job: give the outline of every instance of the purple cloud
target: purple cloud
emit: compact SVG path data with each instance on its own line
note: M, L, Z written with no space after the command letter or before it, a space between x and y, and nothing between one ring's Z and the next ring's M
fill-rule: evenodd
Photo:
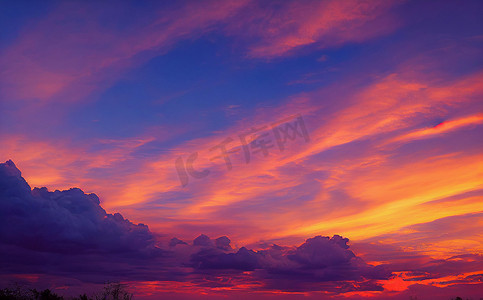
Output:
M273 289L291 291L316 290L335 290L336 286L345 285L347 290L381 290L376 280L389 278L392 274L380 266L375 267L366 263L349 249L347 238L335 235L331 238L319 236L308 239L299 247L285 247L274 245L262 250L253 251L244 247L234 249L229 238L225 236L214 239L202 234L190 244L176 238L171 239L164 248L145 224L134 224L118 213L108 214L100 205L99 198L94 194L87 194L77 188L51 192L44 188L36 188L32 190L12 161L0 164L0 253L4 273L33 273L69 276L88 282L102 282L108 280L171 280L182 281L191 280L199 286L216 286L220 284L209 279L230 274L243 280L260 282L260 289ZM362 283L356 286L343 283L348 281Z
M154 253L159 250L154 244L154 237L145 224L133 224L119 213L109 214L100 206L99 198L94 194L86 194L81 190L77 188L61 191L50 192L45 188L36 188L32 190L12 161L0 165L0 234L3 244L15 245L28 249L60 253L84 253L88 252L107 253L120 253L133 252L144 255Z

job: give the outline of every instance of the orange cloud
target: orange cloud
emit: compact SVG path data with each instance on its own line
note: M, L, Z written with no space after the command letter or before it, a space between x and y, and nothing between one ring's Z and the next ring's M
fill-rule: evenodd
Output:
M252 17L254 25L247 32L254 36L261 36L261 41L250 48L249 56L254 57L271 58L290 54L295 50L310 45L322 48L338 46L344 44L364 41L374 37L386 34L394 30L399 25L394 15L390 15L390 9L398 4L398 2L378 1L365 2L357 1L314 1L309 5L305 2L288 2L273 12L268 8L262 9ZM269 13L275 16L268 20L264 17Z
M244 5L246 1L230 1L218 2L206 1L186 6L182 6L170 11L159 10L143 16L147 22L135 22L129 32L104 25L106 14L113 24L126 15L111 13L111 6L85 3L62 3L45 18L30 26L23 29L18 39L4 51L0 60L2 84L6 100L36 100L42 103L55 101L68 102L79 101L92 92L106 87L116 80L122 72L168 50L178 41L199 34L208 29L210 25L221 21L230 16L240 7ZM120 5L119 11L131 9ZM89 18L84 15L88 10Z
M409 140L420 139L425 138L455 130L459 129L461 127L472 125L477 125L483 123L483 114L479 114L477 115L469 116L462 118L454 120L446 121L437 125L433 127L417 130L404 135L393 140L395 142L405 140Z
M453 110L473 104L482 91L482 77L479 73L444 84L439 84L422 76L400 72L383 77L364 87L344 92L351 81L290 98L279 108L260 109L251 117L243 120L222 132L181 144L158 156L133 160L133 167L123 166L124 158L147 142L153 141L152 135L121 141L96 141L109 145L107 150L90 152L84 156L86 149L52 143L29 142L6 138L7 152L25 173L27 180L35 185L46 185L57 188L79 185L85 190L99 193L106 208L119 210L135 222L143 222L160 231L178 226L210 225L215 234L230 224L236 232L233 237L244 243L264 238L279 238L338 233L359 239L392 231L412 223L433 221L417 206L439 199L478 188L480 171L473 167L481 161L481 156L450 152L436 157L431 153L414 154L411 162L392 157L401 154L398 146L389 142L396 138L417 133L420 138L438 136L443 132L450 134L470 124L481 124L481 116L458 119L438 128L423 132L416 129L422 116L441 118L449 113L449 107ZM228 172L222 161L211 162L214 153L207 150L227 137L235 138L249 128L270 124L295 112L302 114L310 133L311 143L296 143L284 153L273 152L267 157L260 156L246 165L241 154L234 156L234 170ZM215 166L209 178L193 180L185 190L180 185L173 162L180 156L184 158L196 151L200 154L195 167L200 170ZM436 211L433 218L472 212L478 208L474 199L452 205L450 211ZM349 151L334 159L324 159L325 154L353 147L353 143L366 141L370 151ZM110 171L110 176L92 179L91 172L96 168ZM324 114L328 104L318 100L327 97L332 106L330 114ZM249 231L235 227L244 222L257 229ZM310 191L311 197L300 200L305 191ZM74 173L68 174L59 170L72 170L72 166L76 166ZM139 210L139 205L150 206L149 210ZM174 202L171 195L177 195L182 198ZM233 150L237 142L232 142L229 150ZM454 170L450 175L443 171ZM46 149L44 154L36 149ZM401 142L412 140L404 137Z

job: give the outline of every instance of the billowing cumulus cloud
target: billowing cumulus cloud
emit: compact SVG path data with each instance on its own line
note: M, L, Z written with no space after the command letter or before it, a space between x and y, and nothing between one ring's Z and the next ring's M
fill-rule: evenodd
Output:
M67 253L84 253L90 251L114 253L135 252L139 254L149 254L158 250L154 245L154 237L145 224L134 224L127 220L119 213L109 214L100 206L99 198L94 194L86 194L78 188L62 191L49 192L46 188L36 188L32 190L25 180L20 176L20 172L12 161L8 161L0 166L0 184L1 200L0 204L1 234L3 243L40 251Z
M44 188L36 188L32 190L12 161L0 164L0 249L3 272L16 273L76 274L72 276L87 281L101 282L121 278L129 274L147 279L146 275L138 272L149 259L163 256L164 251L155 245L155 238L146 225L134 224L118 213L108 214L100 205L99 198L94 194L86 194L78 188L62 191L51 192Z
M78 188L51 192L44 188L36 188L32 190L12 161L0 164L0 229L2 261L6 267L5 272L57 274L67 272L73 277L98 281L104 278L130 279L135 278L146 280L184 280L188 277L221 276L229 273L238 276L246 276L261 283L261 289L292 290L327 290L329 285L318 287L317 283L324 282L362 281L390 278L391 273L383 268L370 266L348 249L348 239L337 235L331 238L319 236L308 239L299 247L284 247L276 245L256 251L245 248L234 249L229 238L225 236L214 239L202 234L190 244L176 238L171 239L166 247L144 224L134 224L118 213L108 214L100 205L99 198L94 194L86 194ZM381 286L374 283L373 288L380 291ZM86 276L78 275L80 269ZM205 285L210 285L210 280L206 279ZM97 277L90 277L95 272Z
M364 282L377 279L387 279L392 275L383 266L375 267L367 264L350 250L347 244L349 239L336 235L331 238L319 236L308 239L301 245L297 247L284 247L273 245L266 249L255 251L243 247L235 252L226 253L214 247L207 247L192 255L191 260L193 267L199 272L217 273L223 270L253 271L253 276L266 283L268 287L280 290L300 291L309 290L329 290L336 287L327 283L343 282L345 281ZM371 289L382 290L380 286L374 280Z

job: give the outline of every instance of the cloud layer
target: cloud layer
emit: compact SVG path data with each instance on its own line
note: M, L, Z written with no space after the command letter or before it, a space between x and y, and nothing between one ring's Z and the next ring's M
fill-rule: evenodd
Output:
M331 238L319 236L309 239L299 247L284 247L273 245L266 249L254 251L243 247L233 250L230 239L225 236L213 240L205 235L200 235L190 245L174 237L164 248L144 224L134 224L117 213L108 215L100 205L99 198L94 194L86 194L76 188L64 191L49 192L46 188L30 188L12 161L0 164L0 178L1 248L5 272L58 274L62 271L75 278L85 273L84 281L95 272L97 280L114 276L115 271L131 269L128 274L118 273L118 279L129 280L140 278L152 280L186 280L189 276L214 277L233 275L249 277L259 282L261 289L273 289L290 291L325 290L328 286L318 287L318 283L388 279L391 274L382 268L370 266L348 249L348 239L336 235ZM166 278L167 270L186 268L190 269ZM203 285L214 284L209 279ZM381 289L379 285L374 284L372 288ZM145 271L140 270L150 264Z
M427 255L401 249L401 245L389 245L384 236L355 245L365 258L384 260L375 266L367 263L350 249L349 240L338 235L331 237L317 236L308 239L299 246L259 245L255 251L246 247L234 248L229 238L225 236L214 239L202 234L189 243L176 238L169 240L165 236L155 235L144 224L134 224L117 213L109 215L100 205L99 198L94 194L86 194L76 188L64 191L49 192L46 188L36 188L32 190L12 161L0 164L0 190L1 236L2 277L8 274L23 277L33 274L69 278L86 283L101 283L108 280L128 281L141 287L145 282L167 282L166 292L178 284L189 285L191 290L222 289L228 291L275 291L291 293L326 292L335 295L343 293L391 291L396 280L404 280L406 287L415 283L424 283L430 280L435 281L441 286L472 283L479 280L483 257L476 254L466 254L436 260Z
M344 291L344 297L410 297L414 291L429 295L477 297L471 293L480 282L482 243L482 154L483 40L482 1L423 1L239 1L121 2L114 7L109 3L43 1L35 4L8 0L2 7L0 25L0 159L13 159L30 185L47 187L30 189L13 166L5 167L0 216L3 258L7 278L46 278L77 274L77 280L99 282L105 279L132 279L148 295L152 289L197 291L214 297L216 291L271 291L258 297L304 297L313 292L321 297ZM309 138L290 139L281 152L271 125L295 114L302 116ZM174 162L197 153L194 170L210 170L209 177L190 177L188 186L181 186ZM231 138L228 147L232 170L210 149ZM242 147L240 137L264 126L263 138ZM350 237L350 244L333 234ZM271 148L256 152L264 142ZM253 150L247 164L246 150Z

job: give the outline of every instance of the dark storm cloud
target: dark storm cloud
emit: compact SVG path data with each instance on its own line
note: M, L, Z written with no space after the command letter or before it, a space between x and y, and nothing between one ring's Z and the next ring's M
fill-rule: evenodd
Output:
M100 206L99 198L94 194L85 194L82 190L75 188L64 191L49 192L46 188L36 188L32 190L25 180L20 176L20 172L11 161L0 165L0 234L3 244L13 245L34 250L59 253L86 253L90 252L117 253L136 253L136 255L150 255L158 251L154 244L154 237L145 224L133 224L119 213L109 214Z
M134 224L118 213L108 214L100 205L99 198L94 194L85 194L82 190L75 188L63 191L50 192L45 188L30 188L13 162L9 161L0 165L0 260L3 273L21 273L62 274L91 282L101 282L129 277L133 279L149 279L154 277L148 272L142 271L148 261L166 256L168 252L161 249L155 245L154 235L150 232L147 226L142 224ZM160 268L158 275L166 271Z
M308 239L301 245L297 247L283 247L275 245L263 250L255 251L243 247L236 251L227 251L214 247L212 242L207 240L207 236L201 236L194 240L200 246L200 240L204 241L200 250L192 254L190 262L197 273L212 275L227 273L232 275L235 270L241 272L251 271L253 278L265 283L267 288L293 291L316 290L336 290L336 286L345 286L349 290L381 290L381 286L377 285L376 280L389 279L392 274L382 266L375 267L366 263L349 250L348 239L337 235L331 238L319 236ZM341 283L345 281L365 283L356 288L351 284L345 285Z
M108 214L100 205L99 198L94 194L87 194L78 188L51 192L44 188L30 188L12 161L0 165L0 250L3 273L30 273L62 275L90 282L102 282L108 280L165 280L190 281L199 286L220 286L219 277L228 274L242 282L258 282L261 289L273 289L291 291L316 290L336 291L338 287L345 291L360 290L381 290L375 280L388 278L392 274L383 268L369 265L355 255L349 248L347 239L337 235L331 238L319 236L308 239L299 247L285 247L274 245L255 251L242 247L238 249L232 248L230 239L225 236L214 239L202 234L190 244L174 237L163 250L146 225L132 223L119 214ZM226 286L234 284L228 282L221 285ZM358 282L357 286L347 282Z

